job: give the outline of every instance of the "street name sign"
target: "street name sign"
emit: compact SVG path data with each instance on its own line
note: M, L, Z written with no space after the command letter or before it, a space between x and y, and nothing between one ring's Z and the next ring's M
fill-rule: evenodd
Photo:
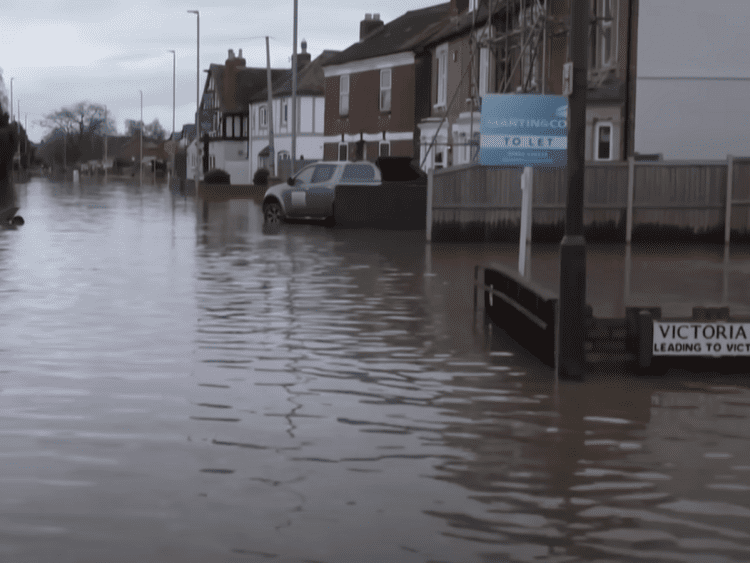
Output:
M750 323L726 322L669 322L653 321L653 356L750 356Z
M482 105L480 135L480 164L490 166L521 166L555 168L567 166L567 131L568 99L564 96L529 94L488 94L482 97Z

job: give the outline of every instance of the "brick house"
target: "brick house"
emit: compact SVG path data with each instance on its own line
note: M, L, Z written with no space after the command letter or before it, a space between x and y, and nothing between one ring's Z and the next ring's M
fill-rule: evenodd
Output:
M377 15L366 14L360 25L360 41L330 59L323 67L325 79L325 131L324 160L351 160L364 159L373 161L380 155L403 156L417 156L419 149L419 136L417 124L429 114L430 54L422 49L424 41L440 29L449 13L450 2L408 12L385 25Z
M493 0L493 18L488 18L490 2L484 0L450 0L450 17L444 28L426 41L425 46L430 52L432 81L428 116L418 123L420 134L420 162L424 169L464 164L476 160L479 137L482 96L488 93L531 93L562 94L563 65L568 61L570 0L506 0ZM591 36L589 56L589 85L587 96L586 160L622 160L633 154L633 133L635 98L634 78L635 74L637 0L591 0Z

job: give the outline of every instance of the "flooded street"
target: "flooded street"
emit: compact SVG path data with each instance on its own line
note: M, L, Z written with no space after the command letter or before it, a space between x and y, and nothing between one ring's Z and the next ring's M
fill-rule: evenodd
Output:
M18 563L245 562L644 562L725 563L750 561L750 393L746 378L598 376L585 382L555 384L553 372L496 331L489 333L471 319L473 266L497 249L444 245L425 250L424 234L343 230L312 224L283 225L276 233L263 228L259 202L252 199L207 202L171 193L168 187L119 182L62 184L36 179L17 188L25 226L0 232L0 458L0 560ZM747 305L747 278L739 266L732 271L732 295ZM633 293L643 292L648 275L633 272ZM514 263L512 253L497 260Z

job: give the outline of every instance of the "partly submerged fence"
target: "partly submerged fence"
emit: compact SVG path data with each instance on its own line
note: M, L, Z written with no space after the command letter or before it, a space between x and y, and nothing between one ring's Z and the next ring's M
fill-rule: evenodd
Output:
M750 240L750 157L730 157L725 161L671 161L649 162L635 161L604 163L587 161L584 182L584 228L588 240L650 240L655 236L666 236L728 243L730 236ZM522 168L502 168L468 165L433 171L432 175L431 198L431 239L435 241L506 241L519 239L521 203L520 183ZM565 169L549 170L535 169L533 175L532 240L560 241L564 231L567 186Z

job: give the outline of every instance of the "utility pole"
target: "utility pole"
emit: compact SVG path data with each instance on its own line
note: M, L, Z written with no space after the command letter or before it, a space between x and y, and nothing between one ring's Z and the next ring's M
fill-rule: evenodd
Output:
M143 119L143 99L142 90L139 90L140 94L140 125L139 129L140 133L140 150L139 173L139 186L142 186L143 168L142 166L143 162L143 128L144 124Z
M265 38L266 43L267 65L267 73L268 109L267 113L268 125L269 147L269 158L270 164L269 168L270 176L275 177L275 158L274 143L273 120L273 115L272 104L273 100L272 83L272 75L270 63L270 55L269 38L267 35Z
M560 248L560 282L557 339L557 376L562 379L575 379L583 376L585 364L585 349L586 248L583 233L583 213L584 191L587 70L587 55L589 23L589 0L571 0L571 15L570 50L573 68L572 75L572 93L569 98L568 110L567 189L565 232Z
M199 186L201 160L200 133L200 107L199 100L200 78L200 15L198 10L188 10L188 12L196 14L197 18L197 57L196 88L196 153L195 184L196 194Z
M105 185L107 182L107 168L108 148L107 141L108 143L107 124L108 120L107 105L104 106L105 110L104 133L104 169Z
M292 160L291 165L291 174L293 177L295 173L296 153L297 116L297 33L298 11L298 0L294 0L293 7L293 47L292 70L292 137L291 156Z

